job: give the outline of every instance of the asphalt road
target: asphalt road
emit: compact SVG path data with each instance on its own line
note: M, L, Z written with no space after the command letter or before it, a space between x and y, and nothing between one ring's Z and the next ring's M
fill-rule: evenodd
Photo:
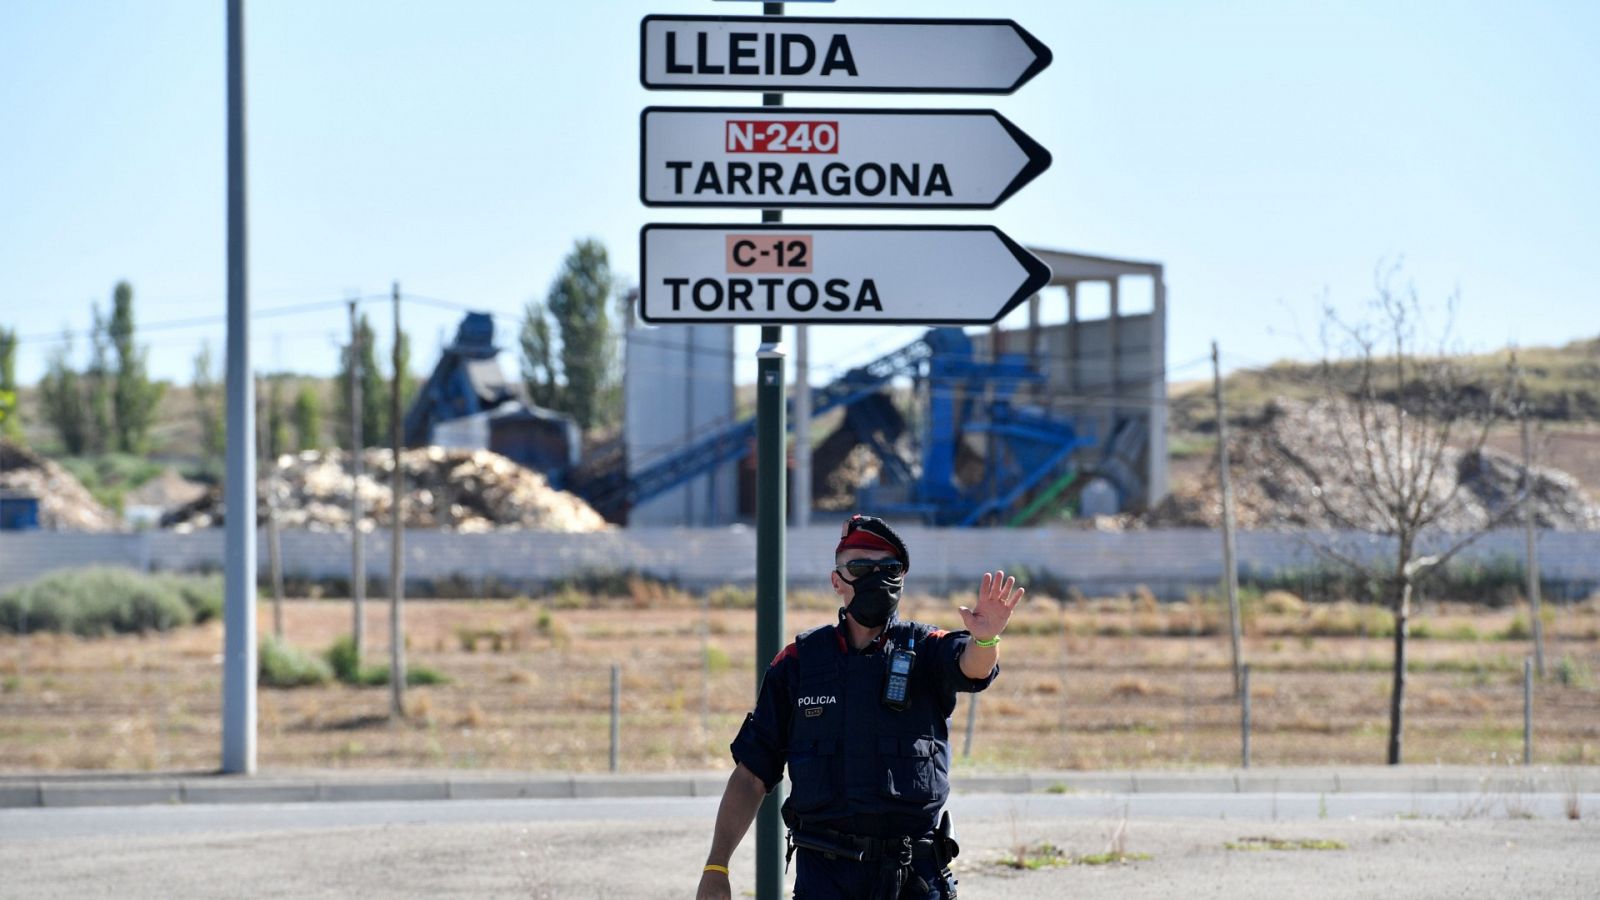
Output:
M0 820L0 897L373 897L691 898L715 811L714 797L653 800L531 800L2 810ZM1468 897L1491 896L1594 897L1600 884L1600 795L1578 797L1585 819L1565 819L1566 796L1546 794L1279 794L1032 795L958 795L952 803L965 848L956 865L964 898L1191 897ZM1019 872L996 863L1017 846L1049 843L1078 855L1106 852L1121 830L1123 850L1151 857L1109 867L1078 865ZM1340 841L1345 850L1230 851L1224 844L1254 837ZM753 888L753 836L746 839L733 863L736 894Z

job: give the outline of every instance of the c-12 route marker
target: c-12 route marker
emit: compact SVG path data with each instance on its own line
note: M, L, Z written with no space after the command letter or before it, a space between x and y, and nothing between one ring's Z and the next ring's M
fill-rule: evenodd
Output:
M650 323L871 324L957 325L993 323L1049 283L1050 268L993 226L698 225L653 223L641 229L641 318Z
M758 111L747 107L648 107L641 113L640 196L645 205L666 206L986 209L997 206L1051 166L1051 154L1004 117L991 110L910 110L803 108Z
M759 17L650 15L642 19L640 81L649 89L965 93L1009 94L1050 64L1053 56L1047 47L1010 19L940 19Z

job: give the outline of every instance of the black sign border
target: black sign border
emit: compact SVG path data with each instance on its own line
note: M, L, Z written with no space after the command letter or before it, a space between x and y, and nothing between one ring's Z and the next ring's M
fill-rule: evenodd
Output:
M846 326L877 325L984 325L996 323L1050 283L1053 274L1049 266L994 225L933 225L865 224L861 225L790 223L648 223L641 228L639 237L640 293L638 309L641 320L652 325L730 324L739 325L832 325ZM876 318L860 320L822 319L783 316L766 318L712 316L708 317L660 319L652 318L647 311L649 281L646 235L653 228L684 230L747 231L753 232L840 231L989 232L996 236L1028 274L1023 283L992 318L935 319L931 318Z
M814 17L706 16L663 14L651 14L641 18L640 27L639 79L642 86L649 90L728 91L915 94L975 94L1008 95L1019 89L1053 61L1053 53L1049 48L1014 20L1005 18L928 18ZM833 86L752 85L746 82L724 82L693 84L651 84L646 69L646 28L650 21L681 22L773 24L821 24L980 26L1005 26L1013 29L1036 57L1008 88Z
M820 107L676 106L648 106L641 111L639 119L639 199L645 207L660 208L850 209L941 210L994 210L1049 168L1054 161L1051 153L997 110L948 108L938 109L883 109ZM956 117L988 116L995 119L1027 157L1027 163L990 204L968 203L788 202L769 199L696 201L690 200L650 201L646 195L646 119L652 113L697 113L786 116L817 115L943 116Z

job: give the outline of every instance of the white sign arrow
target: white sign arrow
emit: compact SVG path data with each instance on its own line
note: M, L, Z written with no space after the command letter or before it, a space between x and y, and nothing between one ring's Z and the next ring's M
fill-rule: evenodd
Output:
M645 205L670 206L988 209L998 205L1050 166L1051 155L1003 116L991 110L935 110L786 109L760 112L748 107L650 108L641 115L640 196Z
M1049 283L1050 268L993 226L910 226L651 224L641 229L641 317L648 322L783 324L981 324L994 322Z
M642 19L640 77L646 89L980 93L1006 94L1015 90L1051 63L1050 49L1009 19L920 19L694 16L651 15Z

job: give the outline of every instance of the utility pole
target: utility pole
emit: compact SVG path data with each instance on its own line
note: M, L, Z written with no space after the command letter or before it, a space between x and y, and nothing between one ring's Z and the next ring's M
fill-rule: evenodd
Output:
M244 0L228 0L226 17L227 281L226 389L225 578L223 671L222 772L230 774L252 774L256 771L257 684L256 572L256 491L254 389L250 359L247 245L247 200L245 123Z
M390 625L391 659L391 717L398 719L404 717L404 695L406 678L403 616L404 594L404 474L402 462L402 386L405 375L401 353L400 286L396 281L392 288L393 316L393 346L392 350L393 378L391 390L391 419L390 423L393 469L391 480L391 535L392 541L390 567L391 612Z
M353 628L352 635L356 667L360 668L364 646L364 604L366 589L366 566L364 550L364 534L361 526L364 513L360 490L363 471L363 454L361 367L363 358L357 312L357 299L352 298L348 303L350 334L347 363L351 453L351 571L350 580L353 604Z
M786 643L785 610L786 568L785 550L786 414L784 382L784 356L781 326L762 325L758 352L757 417L757 693L765 671L764 662L773 659ZM756 820L756 900L778 900L784 894L784 830L781 814L782 786L765 796ZM762 107L782 107L784 98L780 92L763 92ZM781 223L782 209L763 209L762 223ZM784 3L763 3L764 16L782 17Z
M1520 420L1523 478L1523 495L1521 501L1526 543L1525 574L1534 641L1534 664L1539 678L1543 679L1546 675L1542 619L1540 572L1532 498L1533 488L1532 457L1532 444L1528 401L1519 366L1517 372L1520 401Z
M1237 696L1244 688L1242 669L1241 630L1235 550L1235 526L1228 457L1228 435L1225 414L1218 345L1212 341L1215 413L1217 424L1217 446L1222 512L1224 580L1229 607L1230 628L1234 689Z

